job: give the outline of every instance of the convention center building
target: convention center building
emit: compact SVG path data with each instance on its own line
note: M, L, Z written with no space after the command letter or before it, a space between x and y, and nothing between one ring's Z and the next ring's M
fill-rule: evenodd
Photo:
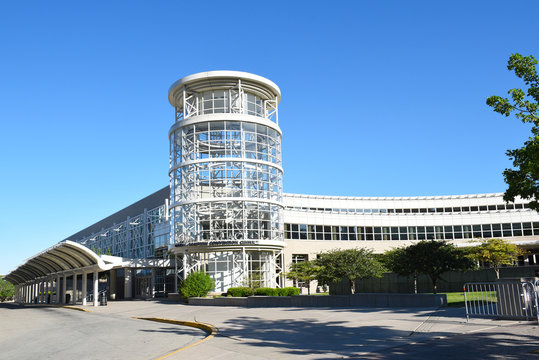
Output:
M229 288L255 282L257 286L280 287L290 284L284 275L291 263L315 259L318 253L333 249L368 248L377 253L423 240L447 240L459 246L467 246L475 238L502 238L527 249L528 253L519 260L519 266L536 265L539 260L539 214L528 207L528 202L517 198L514 203L505 203L502 193L445 196L397 197L356 197L283 194L283 174L278 106L281 98L280 88L271 81L258 75L234 71L212 71L187 76L174 83L169 90L168 99L174 110L175 120L169 131L170 154L169 185L75 234L32 257L5 277L16 286L18 302L98 303L100 295L110 300L163 296L176 290L178 282L191 272L203 270L215 280L215 293L225 292Z

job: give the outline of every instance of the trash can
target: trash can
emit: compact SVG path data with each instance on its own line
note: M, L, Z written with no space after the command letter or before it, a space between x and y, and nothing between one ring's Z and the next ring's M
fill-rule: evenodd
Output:
M107 301L106 292L104 292L100 294L100 306L107 306Z

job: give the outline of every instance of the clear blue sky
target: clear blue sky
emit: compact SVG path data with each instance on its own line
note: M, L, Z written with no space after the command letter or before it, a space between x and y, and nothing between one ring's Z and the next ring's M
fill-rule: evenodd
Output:
M281 87L280 125L283 131L284 192L333 195L386 196L441 195L500 192L506 190L501 173L510 164L505 155L506 149L518 147L528 137L529 127L512 118L503 118L485 105L485 97L522 85L506 69L506 61L512 52L539 55L538 31L536 21L539 5L536 1L525 1L516 7L505 1L347 1L308 1L216 1L196 2L192 1L6 2L0 3L0 206L0 274L11 271L26 258L168 184L168 130L173 121L173 110L167 101L167 88L177 79L193 73L212 70L238 70L263 75Z

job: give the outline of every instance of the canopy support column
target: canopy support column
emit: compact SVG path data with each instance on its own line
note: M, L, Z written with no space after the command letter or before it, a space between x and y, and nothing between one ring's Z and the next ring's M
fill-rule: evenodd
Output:
M50 282L50 278L46 278L45 285L45 303L50 303L49 288Z
M88 273L84 272L82 274L82 305L85 306L87 305L87 298L86 300L87 294L87 274Z
M99 272L95 271L93 273L93 306L96 307L98 306L98 273Z
M77 278L78 276L75 272L73 275L73 289L72 304L75 305L77 301Z
M56 304L60 304L60 275L57 275L56 280Z
M66 304L66 300L67 286L67 275L64 274L63 278L62 289L61 298L61 302L62 304Z

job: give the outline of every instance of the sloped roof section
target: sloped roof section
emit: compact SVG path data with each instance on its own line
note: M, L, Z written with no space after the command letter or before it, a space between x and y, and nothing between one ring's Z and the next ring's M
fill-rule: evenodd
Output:
M4 279L16 285L51 275L84 270L89 271L105 271L110 269L115 266L117 262L121 262L121 258L107 256L107 262L91 250L84 246L75 242L65 240L45 250L30 258L16 269L4 277Z

